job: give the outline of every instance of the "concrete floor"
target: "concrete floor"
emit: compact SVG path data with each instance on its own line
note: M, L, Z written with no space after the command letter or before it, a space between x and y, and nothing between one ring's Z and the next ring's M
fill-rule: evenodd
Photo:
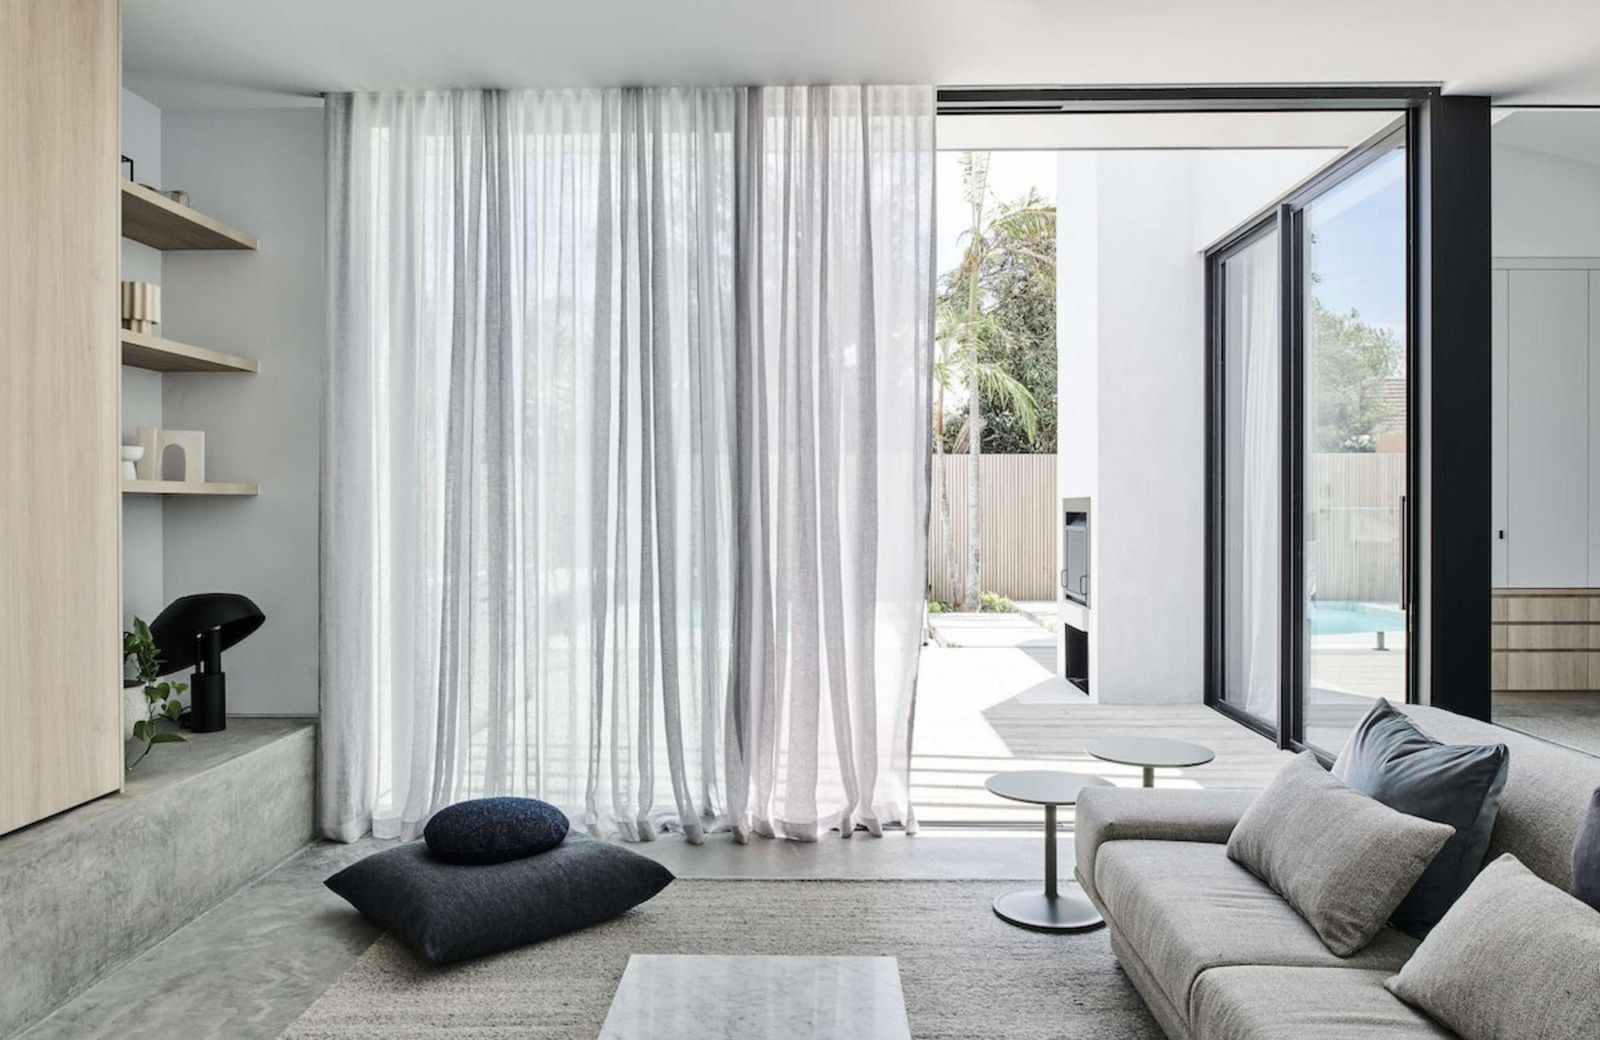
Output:
M1217 749L1217 761L1199 769L1162 771L1160 786L1259 787L1275 772L1285 756L1255 734L1200 706L1131 708L1094 705L1029 652L1035 637L1018 628L1019 642L975 649L927 648L923 655L912 768L913 800L925 828L913 837L895 831L879 839L830 835L813 844L759 840L742 847L720 834L695 847L673 838L629 846L688 878L972 879L1011 882L1042 877L1041 811L1034 807L1004 802L982 788L985 776L1007 768L1054 767L1088 772L1130 787L1141 782L1136 768L1093 761L1082 750L1085 739L1111 732L1164 733L1200 741ZM343 866L388 844L369 839L350 845L314 844L102 980L17 1040L273 1040L374 942L378 932L320 883ZM1072 863L1071 838L1064 835L1061 862ZM958 821L983 827L929 825L936 821Z

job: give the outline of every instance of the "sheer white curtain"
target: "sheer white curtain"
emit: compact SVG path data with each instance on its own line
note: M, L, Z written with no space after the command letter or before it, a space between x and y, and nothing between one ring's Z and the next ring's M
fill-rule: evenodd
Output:
M695 840L712 826L807 836L831 822L912 822L904 791L917 603L901 566L919 560L926 484L926 408L898 390L925 378L929 274L891 268L914 238L924 272L933 235L889 225L931 207L931 90L915 117L893 91L843 94L838 112L809 110L853 130L845 151L926 149L925 170L903 160L855 162L856 186L830 195L829 222L876 235L853 303L769 289L742 244L742 228L775 220L740 206L768 205L739 156L783 119L783 105L751 126L753 90L469 93L337 96L328 100L330 343L324 448L322 830L333 837L412 835L435 809L461 798L501 793L536 795L560 805L591 831L644 840L671 826ZM799 533L789 519L760 551L793 559L791 584L766 587L759 610L740 599L751 484L763 480L782 503L794 497L789 476L751 478L777 455L802 451L834 481L787 510L851 528L834 558L786 548ZM783 681L756 680L734 616L827 614L832 595L849 632L834 651L788 640ZM742 352L769 313L803 313L831 329L858 330L812 341L806 364L837 382L795 398L796 376L750 369ZM809 439L740 443L758 391L777 404L771 430L811 429ZM787 770L775 816L746 764L769 759ZM752 703L758 688L797 700L770 742L759 736L777 717ZM870 448L839 408L883 407ZM805 701L855 705L844 730L828 708L805 714ZM817 809L804 812L797 784L810 760ZM870 356L877 385L868 397L851 371ZM848 689L800 660L806 651L817 669L847 667ZM878 558L858 552L871 512Z
M730 794L738 827L805 840L833 826L847 836L857 822L876 834L886 822L915 826L908 795L910 726L926 576L933 274L933 97L926 88L823 87L752 90L746 100L741 152L739 411L739 574L735 719L730 736L730 775L749 779Z
M1229 353L1242 372L1238 395L1240 439L1233 463L1239 467L1236 565L1240 584L1236 645L1230 655L1234 674L1230 694L1242 693L1245 711L1272 723L1278 714L1280 624L1281 452L1281 349L1280 345L1278 239L1274 232L1227 260L1227 278L1238 285L1238 293L1230 293L1230 308L1237 307L1228 324L1233 343Z
M667 823L695 835L722 812L721 748L732 582L732 161L738 92L466 93L330 98L330 269L334 277L324 491L324 829L336 837L410 835L442 804L484 794L536 794L564 807L586 826L645 838Z

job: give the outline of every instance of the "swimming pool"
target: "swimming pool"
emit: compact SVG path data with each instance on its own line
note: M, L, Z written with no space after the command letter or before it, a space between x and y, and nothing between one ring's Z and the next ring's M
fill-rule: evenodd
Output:
M1316 635L1333 635L1405 631L1405 615L1396 609L1375 604L1331 601L1313 603L1311 614L1311 634Z

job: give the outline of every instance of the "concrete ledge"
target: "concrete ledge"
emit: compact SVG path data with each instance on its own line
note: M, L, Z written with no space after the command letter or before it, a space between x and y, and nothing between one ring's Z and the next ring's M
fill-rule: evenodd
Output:
M0 985L0 1037L7 1037L37 1021L108 973L304 847L312 839L316 727L306 719L231 719L224 733L191 735L187 743L158 745L129 779L125 790L0 838Z

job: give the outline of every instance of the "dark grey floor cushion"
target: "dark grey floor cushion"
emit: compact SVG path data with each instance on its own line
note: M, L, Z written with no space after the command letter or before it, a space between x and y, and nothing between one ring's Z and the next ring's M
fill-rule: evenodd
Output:
M1433 739L1381 698L1359 725L1333 765L1333 774L1351 787L1400 812L1454 827L1455 832L1393 913L1393 926L1418 938L1425 937L1472 882L1483 865L1506 781L1510 753L1505 744L1479 745L1445 744Z
M492 865L461 865L444 862L431 855L424 841L416 841L373 854L327 879L325 884L380 927L402 941L424 960L436 964L453 962L547 939L610 919L655 896L675 878L659 863L618 846L576 835L549 852Z
M569 829L569 820L558 808L537 799L513 797L492 797L458 802L437 812L424 827L424 839L435 856L449 862L467 864L493 864L544 852L561 844Z
M1600 788L1592 794L1588 813L1576 839L1572 855L1572 877L1570 890L1572 895L1600 912Z

